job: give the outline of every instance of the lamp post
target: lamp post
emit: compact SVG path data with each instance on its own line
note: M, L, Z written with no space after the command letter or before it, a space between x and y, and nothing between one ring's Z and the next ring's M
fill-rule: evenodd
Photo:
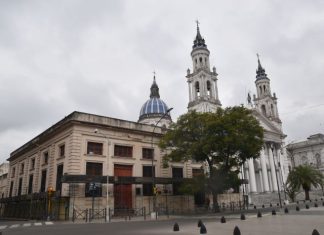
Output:
M96 129L93 131L97 134L98 133L102 135L103 137L107 139L107 152L106 169L107 171L106 182L107 180L106 185L106 189L107 187L106 192L106 221L110 222L110 218L109 201L109 189L108 191L109 183L109 176L108 172L109 168L109 160L108 162L109 154L109 140L107 136L101 133L100 133L98 129Z
M157 126L164 117L169 114L169 112L174 108L169 108L163 115L155 124L152 132L151 141L151 147L153 151L152 158L152 182L153 200L153 212L155 212L155 219L157 220L156 202L156 192L157 194L155 183L155 178L154 161L154 149L153 142L154 132Z
M282 208L281 197L280 192L279 181L278 183L277 168L275 163L274 152L274 145L273 142L270 146L270 147L272 151L273 162L274 166L276 179L277 185L278 193L280 208Z

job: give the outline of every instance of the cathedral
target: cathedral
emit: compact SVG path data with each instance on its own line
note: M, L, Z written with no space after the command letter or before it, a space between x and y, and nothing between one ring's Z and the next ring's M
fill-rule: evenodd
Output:
M137 122L79 112L73 112L11 153L9 160L9 171L5 198L1 201L4 205L2 213L6 216L43 218L44 214L52 219L73 218L88 208L97 209L104 208L106 214L112 215L117 214L119 210L143 208L144 213L151 213L157 205L161 213L166 211L176 213L184 212L184 207L188 211L194 211L196 207L204 204L206 195L183 195L177 187L183 179L194 177L201 173L202 164L193 161L181 162L172 162L166 169L163 165L162 158L165 153L158 148L158 142L172 122L170 109L160 96L158 84L154 75L148 100L141 106ZM278 200L277 193L283 190L283 185L287 176L289 163L283 147L285 137L278 111L276 94L271 92L270 80L258 57L255 83L257 95L248 96L248 107L264 129L264 145L259 159L248 161L242 168L242 178L247 182L242 189L242 193L249 198L249 203L264 204ZM209 58L210 52L197 24L197 30L191 51L192 69L188 69L186 74L189 95L188 110L194 110L198 112L215 112L221 105L218 88L218 75L215 67L210 67ZM18 206L11 201L30 201L30 209L11 212ZM224 197L223 203L237 203L243 198L241 194ZM38 203L50 203L43 212Z

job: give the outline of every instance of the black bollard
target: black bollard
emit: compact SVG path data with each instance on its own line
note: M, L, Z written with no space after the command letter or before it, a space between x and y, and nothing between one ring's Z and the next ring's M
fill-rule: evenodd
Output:
M300 211L300 210L299 206L296 206L296 211Z
M318 207L318 204L316 203L314 203L314 207Z
M288 208L286 206L284 210L285 214L288 214L289 212Z
M245 213L242 213L240 219L242 220L246 220L246 218L244 214Z
M308 200L311 202L312 202L312 200Z
M276 215L276 212L273 208L272 213L272 215Z
M312 235L320 235L320 234L315 228L312 233Z
M270 203L270 207L272 207L272 203Z
M324 206L324 200L322 203L322 206Z
M299 201L297 201L297 204L299 204Z
M239 230L238 226L235 226L234 230L233 235L241 235L240 228Z
M201 220L199 220L198 223L198 225L196 226L201 227L202 223L203 224Z
M279 207L279 203L277 203L278 208Z
M315 202L317 202L317 199L315 199Z
M260 218L262 217L262 213L259 211L258 210L257 217Z
M254 209L256 209L256 206L254 204Z
M262 208L265 208L264 204L263 206L262 204Z
M173 227L173 231L179 231L179 227L178 223L175 223Z
M285 201L283 204L286 205Z
M307 203L305 207L307 209L309 209L309 205Z
M226 223L226 220L224 216L222 216L221 219L221 223Z
M200 230L200 234L207 234L207 230L204 224L201 224Z

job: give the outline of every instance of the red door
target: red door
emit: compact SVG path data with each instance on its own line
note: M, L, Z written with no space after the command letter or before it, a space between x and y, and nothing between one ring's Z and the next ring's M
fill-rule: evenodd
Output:
M115 209L131 209L132 207L132 185L130 184L123 184L122 182L119 184L115 184L114 187L114 205ZM128 165L116 165L118 164L114 165L114 176L132 176L132 166Z

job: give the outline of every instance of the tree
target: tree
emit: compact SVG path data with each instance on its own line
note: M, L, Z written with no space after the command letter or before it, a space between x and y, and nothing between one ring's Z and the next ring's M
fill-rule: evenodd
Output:
M287 184L292 188L300 189L301 186L304 191L305 191L305 200L310 200L309 193L310 189L311 191L311 186L317 187L321 187L323 184L323 179L324 181L323 175L319 170L309 165L301 165L296 167L289 173L287 180Z
M190 112L179 117L178 121L172 125L169 130L160 141L160 148L169 150L167 155L163 159L166 166L171 161L185 161L193 159L198 162L207 163L208 171L205 184L207 185L208 190L212 193L214 205L217 206L217 194L221 193L230 186L228 182L237 182L240 166L248 159L253 158L258 158L263 142L263 130L259 123L253 116L251 111L241 106L236 106L223 109L219 109L214 113L198 113L194 111Z

